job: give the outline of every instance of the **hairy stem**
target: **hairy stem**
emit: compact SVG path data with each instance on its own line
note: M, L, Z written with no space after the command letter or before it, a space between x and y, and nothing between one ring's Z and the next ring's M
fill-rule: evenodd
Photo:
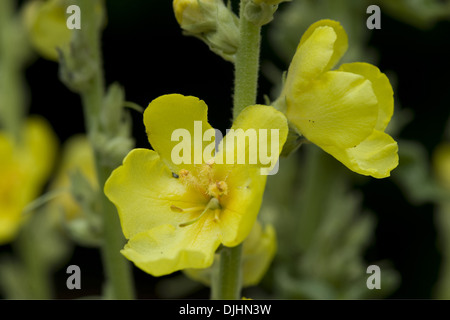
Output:
M252 105L256 103L259 69L259 62L261 35L261 27L254 24L247 20L244 13L248 0L241 0L240 15L240 44L236 54L235 71L235 79L233 117L235 119L245 107Z
M233 116L235 120L245 107L256 104L256 102L259 68L259 62L261 35L261 27L254 24L247 19L245 15L245 9L250 0L241 0L240 5L240 44L236 54L234 99ZM213 276L211 296L214 299L241 299L242 273L241 266L242 244L235 247L223 247L220 254L220 264L218 270Z
M129 263L120 253L125 241L120 227L120 223L116 209L112 203L108 200L103 192L103 187L112 170L110 166L106 165L108 159L103 159L104 155L96 150L94 150L95 156L95 162L98 184L101 190L99 193L103 225L103 232L102 255L106 276L108 295L109 298L118 299L130 299L134 298L134 287L131 270ZM100 47L100 28L98 18L95 14L99 2L90 0L79 0L83 14L82 31L84 28L84 41L86 41L91 51L91 56L96 66L95 72L90 80L90 84L86 89L81 92L87 130L91 143L95 148L96 144L94 142L96 134L100 128L100 115L105 92L103 75L102 62Z

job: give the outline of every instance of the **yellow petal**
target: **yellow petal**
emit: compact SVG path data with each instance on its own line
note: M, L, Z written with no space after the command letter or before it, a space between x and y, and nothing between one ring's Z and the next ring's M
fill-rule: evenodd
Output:
M328 34L328 40L333 46L333 51L328 63L324 69L329 70L333 68L346 52L348 47L348 37L344 29L341 24L337 21L325 19L324 20L320 20L311 25L303 35L299 44L300 49L313 35L317 29L327 29L331 28L335 34L335 37L330 37ZM315 50L320 51L320 47ZM329 31L326 32L330 35ZM328 48L328 45L324 46Z
M263 105L253 105L245 108L234 121L233 125L219 145L219 151L215 157L215 163L231 164L231 167L247 165L263 168L268 170L261 170L261 172L269 171L276 163L287 137L288 131L288 127L287 120L284 114L272 107ZM227 166L227 170L234 170Z
M259 283L265 274L271 263L276 252L276 240L275 229L270 225L268 225L263 229L260 223L256 222L249 236L244 242L242 262L243 268L242 270L243 274L243 285L248 286L255 285Z
M287 93L295 88L299 89L305 86L312 80L318 77L323 73L331 69L340 59L347 49L348 45L348 39L344 29L338 22L330 20L320 20L309 27L302 37L296 52L293 58L289 68L285 85L285 93Z
M338 69L342 71L358 74L369 80L372 84L372 87L378 101L378 122L377 120L376 130L384 131L393 115L394 107L393 89L386 75L379 70L376 66L366 63L350 63L348 64L344 64Z
M118 210L123 232L126 238L130 239L137 234L146 231L163 224L171 224L176 225L193 219L194 215L173 210L173 206L180 208L191 208L206 205L206 201L201 194L191 189L187 189L185 185L181 183L163 163L156 152L145 149L134 149L125 158L122 166L114 170L105 185L104 191L106 195L116 206Z
M0 132L0 217L0 245L9 242L14 236L18 230L21 219L21 211L28 201L30 192L22 189L26 180L20 167L14 157L14 149L11 139L6 135Z
M324 150L333 156L354 172L364 175L368 175L377 178L384 178L390 176L390 172L398 165L398 146L396 141L386 133L375 130L372 135L357 146L353 148L341 149L334 147L323 147Z
M53 167L56 155L57 143L56 137L47 121L39 117L33 117L26 120L22 133L23 134L21 143L14 142L11 137L4 133L0 133L0 237L0 243L4 243L11 240L14 236L19 228L21 223L23 210L27 204L36 198L40 193Z
M320 146L335 146L341 148L348 148L358 144L371 134L376 124L378 116L377 99L373 91L371 82L362 76L352 73L337 71L328 71L315 81L311 82L305 90L293 90L287 97L287 114L288 118L298 131L310 141Z
M203 163L211 158L213 154L203 160L203 151L206 146L214 143L214 136L208 141L203 141L205 130L213 130L207 120L207 106L204 101L192 96L185 96L178 94L171 94L159 97L151 102L144 113L144 121L149 141L156 152L160 155L161 159L173 172L178 173L180 169L193 170L194 164L199 164ZM183 151L188 152L187 161L180 164L173 161L173 156L175 157L180 154L185 155L183 152L174 152L180 144L190 146L190 153L187 148Z
M50 125L44 118L39 117L30 117L26 122L25 137L24 138L25 145L21 152L23 157L27 159L27 164L32 170L32 174L36 180L41 181L46 179L53 169L56 157L58 145L57 138Z
M137 234L131 238L121 253L130 260L138 267L146 272L155 276L159 276L166 275L179 270L187 268L208 268L213 262L215 251L220 243L220 239L218 231L217 224L207 217L204 217L198 222L187 227L175 227L172 225L161 225L150 230Z
M222 202L223 210L220 217L220 224L224 245L231 247L238 245L248 236L256 220L261 204L267 176L260 174L259 170L246 168L243 166L238 166L229 176L227 180L229 187L228 196Z
M264 165L258 160L254 165L249 164L250 154L255 159L261 160L259 152L261 147L260 142L268 145L267 149L270 156L270 168L275 165L287 137L288 129L287 121L284 115L272 107L258 105L245 108L234 122L232 127L237 136L233 136L230 131L221 142L219 151L215 158L216 162L220 159L234 159L232 164L216 165L216 175L226 182L228 186L228 194L221 202L223 209L220 219L220 224L222 232L224 245L232 247L242 242L248 235L255 221L260 208L266 180L267 170L261 170ZM251 143L258 145L253 152L248 139L244 143L238 145L237 141L247 133L252 129L255 133ZM237 153L244 153L246 160L244 164L239 163ZM261 138L261 130L267 130L267 141ZM272 130L276 130L278 137L272 135ZM235 139L235 143L231 144L229 139ZM254 151L259 155L253 155Z

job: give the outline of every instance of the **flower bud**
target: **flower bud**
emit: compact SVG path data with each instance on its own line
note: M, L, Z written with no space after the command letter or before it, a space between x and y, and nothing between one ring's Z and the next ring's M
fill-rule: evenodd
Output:
M239 21L237 17L231 9L225 6L222 0L173 0L173 7L176 19L186 35L194 36L202 40L209 46L212 51L221 56L226 60L233 61L239 42Z
M30 1L25 4L23 15L24 23L29 36L30 41L35 50L43 57L46 59L56 61L58 60L58 55L57 48L60 48L70 42L71 32L66 25L66 5L64 1L60 0L50 0L48 1Z
M213 0L174 0L173 5L176 20L183 28L188 27L188 28L193 25L202 25L211 20L211 25L214 29L213 19L214 20L213 14L217 9L219 1Z
M278 8L278 4L287 0L252 0L247 3L244 13L246 18L253 23L260 26L264 25L272 21L274 14Z

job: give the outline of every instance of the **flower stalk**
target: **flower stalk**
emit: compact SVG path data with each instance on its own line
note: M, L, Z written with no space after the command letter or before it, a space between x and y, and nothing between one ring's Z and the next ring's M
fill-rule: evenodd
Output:
M259 62L261 35L261 26L255 24L247 19L245 14L246 6L252 1L246 0L242 0L240 6L240 44L236 53L235 70L235 80L233 108L233 118L236 119L240 112L246 107L255 104L257 93L259 66Z
M235 119L245 107L256 104L259 67L259 61L261 37L261 26L255 24L247 19L245 14L246 6L251 2L248 0L241 0L240 5L240 44L236 53L235 70L235 82L233 108L233 118ZM240 299L241 285L241 266L242 244L235 247L223 247L220 254L220 264L218 272L212 282L211 297L214 299Z
M220 253L220 261L217 272L213 275L213 279L211 287L211 298L217 300L233 300L240 299L240 296L242 284L242 270L241 266L242 244L235 247L222 247Z

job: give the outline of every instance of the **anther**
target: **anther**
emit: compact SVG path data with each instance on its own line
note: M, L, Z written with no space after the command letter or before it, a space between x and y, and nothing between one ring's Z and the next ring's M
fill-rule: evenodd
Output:
M212 196L217 198L223 195L226 195L228 190L228 189L227 185L225 181L216 181L216 182L209 185L208 190L209 194Z

